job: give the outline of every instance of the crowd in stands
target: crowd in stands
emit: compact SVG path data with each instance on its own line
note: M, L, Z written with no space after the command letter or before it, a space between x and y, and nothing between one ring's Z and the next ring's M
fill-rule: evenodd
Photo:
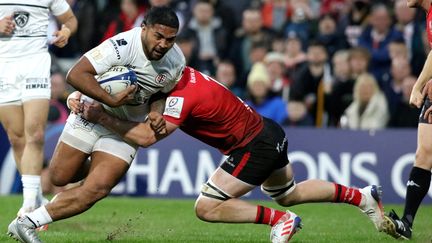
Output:
M50 120L54 122L64 121L65 116L62 111L57 111L65 101L66 87L56 83L64 82L64 74L81 55L104 40L118 33L141 25L145 12L152 6L168 5L175 9L182 24L176 41L185 55L188 65L208 75L214 77L261 114L287 126L332 127L351 129L371 129L416 127L419 111L408 104L411 89L422 68L429 49L425 32L425 13L419 10L407 8L405 0L239 0L231 1L223 0L68 0L79 21L78 32L64 49L50 48L55 61L53 67L53 110L50 114Z

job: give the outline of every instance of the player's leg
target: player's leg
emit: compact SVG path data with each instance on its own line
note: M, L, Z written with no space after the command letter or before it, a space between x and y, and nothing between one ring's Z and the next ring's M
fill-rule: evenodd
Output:
M22 59L16 65L20 66L25 65L25 69L20 70L21 90L22 95L20 100L23 102L24 124L25 145L22 156L20 168L21 172L23 186L24 204L20 211L25 213L39 206L44 200L42 195L40 174L43 166L45 130L49 108L49 101L51 93L50 86L50 57L47 52L42 54L37 54L31 57Z
M52 222L77 215L87 210L100 200L107 196L113 188L128 170L129 164L124 160L110 154L103 152L97 151L92 153L92 161L90 171L84 182L80 186L66 190L58 194L54 200L47 204L22 217L15 219L9 226L8 234L12 237L17 238L17 236L32 239L38 238L35 232L35 228L48 224Z
M49 167L49 172L51 183L56 186L64 186L70 183L76 182L83 178L80 175L82 171L83 165L89 156L89 154L71 146L64 142L60 140L54 151Z
M426 196L430 186L431 180L432 158L432 124L429 124L427 119L424 119L424 113L432 104L430 99L426 98L420 114L417 137L417 147L415 160L413 168L411 170L407 184L404 212L401 219L396 213L397 212L392 211L385 218L385 232L393 237L398 238L410 239L412 235L412 229L416 213L424 197Z
M292 237L300 226L300 218L290 211L285 212L259 205L255 205L237 198L248 192L253 188L262 183L272 173L274 166L280 166L278 159L283 150L282 148L286 146L286 140L282 129L272 121L265 119L265 126L262 132L245 147L235 150L215 172L205 185L196 203L195 210L198 217L203 220L211 222L250 223L266 224L272 226L272 238L281 236L286 240Z
M403 215L402 220L408 223L409 227L412 228L415 216L423 198L427 195L431 182L432 156L432 124L420 123L418 127L418 144L414 166L411 171L409 177L407 184L406 201Z
M15 159L18 171L21 171L20 168L21 159L25 144L24 129L24 116L23 109L21 104L12 105L0 104L0 121L7 134L13 150L14 159Z
M20 166L20 170L22 178L23 190L23 195L24 199L22 208L20 210L19 214L29 212L38 207L38 199L41 200L41 189L40 187L41 183L40 178L43 162L44 153L43 149L45 128L48 111L49 101L46 99L39 99L28 101L23 103L24 119L24 127L25 145L22 154Z
M17 168L20 172L20 166L22 154L25 145L24 128L24 113L21 100L22 96L22 84L23 80L19 77L20 69L18 65L19 63L9 60L6 62L0 60L0 121L7 134L13 150L13 153Z

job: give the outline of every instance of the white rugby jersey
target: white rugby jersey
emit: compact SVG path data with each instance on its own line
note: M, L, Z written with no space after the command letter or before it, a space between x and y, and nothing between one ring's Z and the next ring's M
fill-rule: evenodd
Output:
M63 14L70 8L66 0L0 0L0 19L13 14L14 21L16 25L14 32L11 36L4 36L0 35L0 59L4 59L27 56L28 55L35 54L47 51L47 30L50 12L56 16Z
M106 40L98 46L87 52L85 56L90 62L98 74L102 74L113 66L119 65L128 67L136 73L138 80L138 90L135 97L137 105L126 105L116 108L104 107L111 113L122 119L134 121L142 121L148 112L148 106L147 102L151 95L161 91L165 93L169 92L176 84L180 80L185 64L185 58L181 50L176 44L159 60L148 60L144 52L141 40L142 27L137 27L119 34Z

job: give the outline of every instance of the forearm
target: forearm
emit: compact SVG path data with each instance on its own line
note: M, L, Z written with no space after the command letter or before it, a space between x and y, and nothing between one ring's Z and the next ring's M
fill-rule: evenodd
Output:
M163 114L165 108L166 94L159 92L151 97L150 102L150 110L153 111Z
M425 85L432 77L432 50L428 55L422 70L416 82L414 87L419 90L422 90Z
M108 129L117 134L124 140L127 142L136 144L143 147L147 147L155 143L160 139L150 127L148 123L141 123L129 121L121 120L106 113L102 113L104 114L99 117L98 123Z
M78 22L75 16L72 11L68 12L62 17L64 18L60 18L60 21L62 24L61 30L67 29L70 33L69 36L74 35L72 34L76 33L78 26Z
M70 70L66 76L66 80L70 85L83 94L105 104L109 105L109 101L111 101L111 96L102 88L101 88L99 84L95 78L96 72L93 68L88 67L92 67L90 63L86 57L82 57Z

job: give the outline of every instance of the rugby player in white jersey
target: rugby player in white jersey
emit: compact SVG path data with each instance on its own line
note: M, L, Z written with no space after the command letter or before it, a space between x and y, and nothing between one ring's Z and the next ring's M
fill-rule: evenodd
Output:
M107 40L84 55L68 73L67 80L74 87L86 95L111 107L109 111L117 117L133 121L144 121L149 109L148 101L151 95L159 91L168 92L174 87L180 78L185 65L185 59L179 47L174 44L179 25L178 19L174 11L166 7L155 7L148 11L142 26L119 34ZM54 152L50 167L51 180L54 185L62 186L74 181L75 177L80 171L87 158L91 157L91 162L88 175L80 186L60 192L53 201L22 217L18 217L9 225L8 232L10 236L22 242L41 242L35 231L37 227L82 213L88 209L99 200L106 197L127 171L137 151L138 146L124 141L117 135L98 124L93 124L85 120L79 115L71 114L60 137L59 142ZM132 87L112 97L99 86L94 76L103 73L113 66L118 65L127 66L137 74L138 80L137 87ZM124 104L133 101L133 105Z
M11 144L18 171L20 172L23 186L23 203L17 214L20 215L32 211L48 200L43 198L40 183L40 176L43 164L44 136L49 107L49 102L51 90L50 77L51 58L48 52L47 28L50 14L53 14L62 25L61 29L53 34L57 37L50 43L61 48L68 44L68 38L77 30L77 20L66 0L0 0L0 121L7 133Z

